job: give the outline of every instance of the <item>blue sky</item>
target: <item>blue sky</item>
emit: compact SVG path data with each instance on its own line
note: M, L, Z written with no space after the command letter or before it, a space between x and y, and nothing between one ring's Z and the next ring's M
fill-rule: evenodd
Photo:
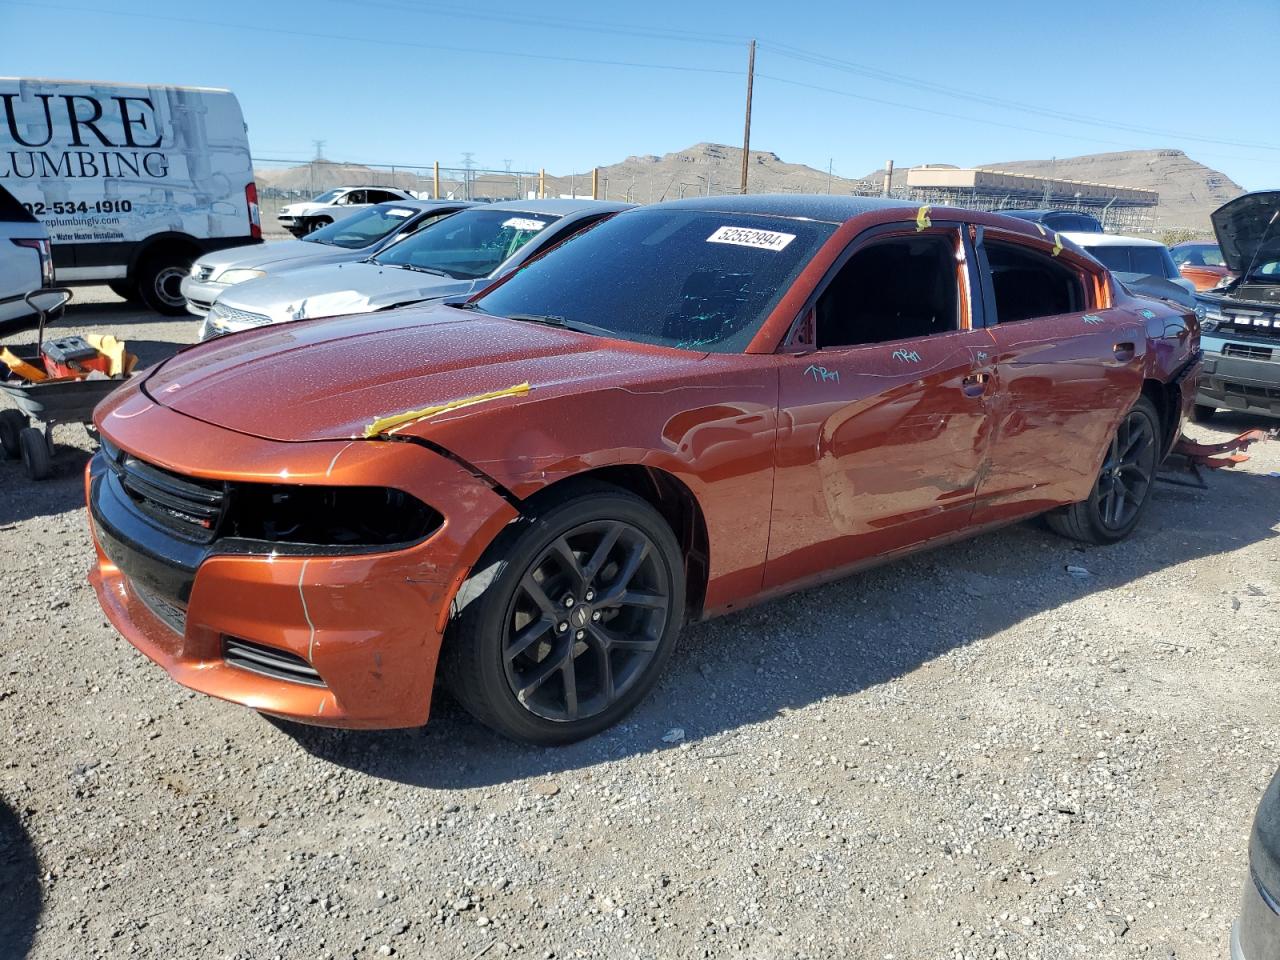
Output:
M1280 134L1271 118L1280 88L1274 70L1280 15L1278 1L1086 0L1068 5L1004 1L967 5L952 2L706 3L648 0L644 3L491 0L482 6L457 0L283 0L180 5L158 0L0 0L0 70L10 75L231 87L239 96L255 156L306 159L316 138L327 140L326 156L338 160L456 165L468 151L482 167L575 172L637 154L675 151L702 140L740 144L747 38L759 39L752 147L847 176L863 175L892 158L900 165L939 161L962 165L1170 146L1224 172L1248 188L1280 187Z

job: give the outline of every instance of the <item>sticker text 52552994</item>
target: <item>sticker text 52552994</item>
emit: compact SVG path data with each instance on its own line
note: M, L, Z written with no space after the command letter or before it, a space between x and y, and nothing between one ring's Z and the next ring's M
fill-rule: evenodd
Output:
M770 250L775 252L783 250L796 236L791 234L751 228L728 226L721 226L706 241L713 243L721 243Z

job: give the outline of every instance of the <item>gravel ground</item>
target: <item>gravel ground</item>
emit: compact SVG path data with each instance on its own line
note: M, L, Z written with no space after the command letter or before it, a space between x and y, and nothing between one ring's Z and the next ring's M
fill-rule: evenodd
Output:
M1162 485L1137 535L1119 547L1081 549L1028 523L690 629L662 685L625 726L572 748L539 751L496 739L444 699L425 729L361 735L287 725L179 688L117 636L102 617L83 575L91 560L79 479L90 445L79 428L65 427L56 478L31 485L17 463L0 463L0 587L6 599L0 642L0 957L427 957L1062 958L1223 958L1238 896L1252 811L1277 762L1280 596L1280 442L1261 443L1243 469L1212 476L1205 492ZM195 336L195 322L148 317L95 289L81 294L71 323L111 327L151 360ZM1199 437L1223 437L1261 423L1227 416Z

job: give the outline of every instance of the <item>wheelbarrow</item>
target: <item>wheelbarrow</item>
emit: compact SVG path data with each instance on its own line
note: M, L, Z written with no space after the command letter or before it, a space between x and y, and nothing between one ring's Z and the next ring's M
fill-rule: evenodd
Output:
M43 347L45 330L50 318L62 315L73 293L67 288L45 288L27 293L24 299L39 316L36 341L32 347L9 347L9 354L47 380L27 380L15 375L0 381L0 393L8 397L17 408L0 411L0 446L8 458L21 459L31 480L44 480L52 474L54 453L53 428L60 424L80 423L93 438L92 415L97 404L124 381L128 375L89 378L57 376L48 368ZM9 374L9 368L0 367L0 373ZM30 425L32 420L42 423L43 427Z

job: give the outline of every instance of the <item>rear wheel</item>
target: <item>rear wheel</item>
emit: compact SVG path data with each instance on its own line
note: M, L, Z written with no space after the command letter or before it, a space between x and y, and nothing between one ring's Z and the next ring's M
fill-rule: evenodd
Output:
M7 458L16 460L21 457L20 433L29 426L29 420L27 416L18 410L6 409L0 412L0 446Z
M304 234L308 234L329 225L333 222L332 218L325 216L310 218L305 222Z
M1128 536L1137 524L1149 501L1159 460L1159 417L1151 401L1144 396L1123 418L1110 444L1093 490L1087 499L1050 513L1045 517L1051 529L1063 536L1099 545L1114 543Z
M1217 413L1217 407L1198 403L1193 406L1191 418L1195 423L1205 423L1213 419Z
M26 427L19 433L19 440L23 462L30 479L35 481L47 479L52 473L52 452L44 431L34 427Z
M536 514L498 539L458 595L442 658L444 680L460 702L480 721L512 739L544 745L566 744L595 734L618 722L640 702L656 682L675 645L683 616L685 583L679 547L669 525L647 502L614 488L593 487Z
M181 292L181 282L189 271L194 256L188 252L165 252L155 254L144 261L137 273L137 284L138 296L149 309L165 315L183 315L186 311L186 299Z

